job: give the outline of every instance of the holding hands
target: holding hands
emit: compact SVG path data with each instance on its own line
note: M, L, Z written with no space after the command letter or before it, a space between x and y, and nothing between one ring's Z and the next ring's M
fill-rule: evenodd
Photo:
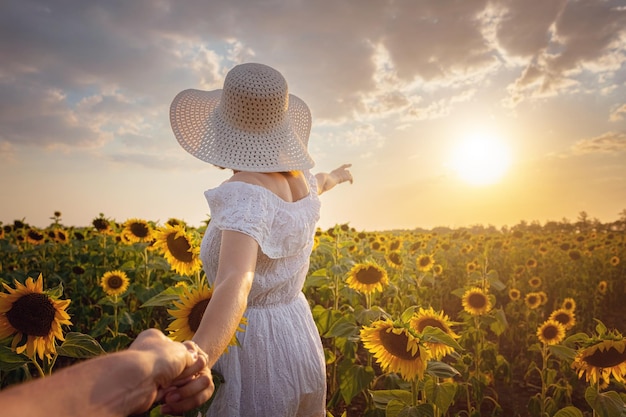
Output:
M128 349L103 355L65 368L51 375L15 385L0 392L0 409L4 416L54 416L75 417L87 415L93 417L121 417L148 411L155 401L162 403L161 412L168 414L179 414L197 407L209 400L215 389L208 364L208 356L192 341L181 343L170 340L159 330L149 329L140 333ZM32 401L33 392L38 393L38 401Z
M211 371L208 366L208 356L192 340L181 343L175 342L164 336L159 330L150 329L141 333L131 345L128 350L142 353L143 357L142 361L146 375L152 382L151 390L145 397L145 401L130 412L140 412L149 409L154 401L162 403L161 412L165 414L181 414L185 411L198 407L210 398L214 390L214 386L211 376Z

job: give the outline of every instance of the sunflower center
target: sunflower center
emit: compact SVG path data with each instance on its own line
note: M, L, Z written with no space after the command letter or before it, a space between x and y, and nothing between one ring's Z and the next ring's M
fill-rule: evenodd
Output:
M408 337L405 333L397 334L390 331L389 332L385 329L381 330L379 335L383 346L390 354L403 360L407 360L408 361L417 359L419 356L419 349L413 354L409 351L407 351L408 341L409 341Z
M100 231L107 230L109 227L109 223L106 219L96 218L98 219L94 219L92 223L95 228Z
M420 320L417 327L418 327L417 331L421 332L428 326L430 326L441 329L442 331L447 332L447 328L438 320L434 318L425 318L421 320Z
M429 257L421 257L418 262L420 267L426 267L430 265L431 261Z
M558 328L554 326L545 326L542 330L542 334L545 340L552 340L558 337Z
M107 280L107 286L111 289L118 289L122 287L124 282L124 280L118 275L111 275Z
M568 314L562 313L558 313L553 317L554 319L555 320L564 325L570 324L571 318Z
M131 223L129 228L133 235L140 238L146 238L149 234L149 229L147 225L146 224L137 222L138 223Z
M191 330L195 333L198 329L204 313L208 304L211 299L204 299L194 305L188 317L188 323Z
M602 351L598 349L592 354L584 358L585 362L590 365L599 368L610 368L614 366L618 365L626 361L626 349L620 353L615 347L610 347L608 350Z
M47 295L40 293L29 293L21 297L13 303L11 309L5 314L9 322L16 330L22 333L33 336L47 336L51 329L56 313L56 309Z
M193 256L191 252L190 253L191 246L185 236L176 236L176 233L170 233L167 237L167 243L168 249L173 256L178 260L185 263L191 263L193 260Z
M389 260L394 264L398 265L402 264L402 259L399 254L394 252L389 255Z
M486 298L483 294L477 293L473 293L469 295L468 299L468 303L472 308L476 309L480 309L485 307L487 303L487 299Z
M356 273L356 277L359 282L363 284L374 284L379 282L382 278L382 273L376 268L371 266L367 266L367 267L360 270Z
M28 237L33 240L38 241L40 241L44 239L44 235L34 230L29 230L28 233Z

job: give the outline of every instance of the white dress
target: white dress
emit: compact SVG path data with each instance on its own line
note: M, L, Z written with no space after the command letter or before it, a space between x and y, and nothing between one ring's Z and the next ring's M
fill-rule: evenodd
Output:
M206 416L233 417L258 417L325 416L326 378L324 355L320 337L314 322L309 305L301 290L308 271L316 224L319 218L320 202L315 191L295 202L286 202L264 187L241 182L225 182L218 187L204 192L210 207L211 219L202 241L200 254L209 283L213 284L216 275L222 230L233 230L252 236L260 247L253 284L248 299L246 330L237 336L241 346L229 347L228 353L222 354L214 368L224 376L225 383L220 386ZM310 190L316 190L315 178L307 172Z

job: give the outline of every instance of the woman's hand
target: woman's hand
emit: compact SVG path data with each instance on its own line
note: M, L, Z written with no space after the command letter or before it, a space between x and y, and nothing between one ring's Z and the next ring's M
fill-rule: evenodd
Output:
M210 398L214 390L214 386L211 376L211 372L207 365L208 357L195 343L190 341L182 343L172 341L161 332L155 329L149 329L142 332L127 350L139 352L143 354L140 366L147 374L148 382L153 387L144 402L136 407L133 412L141 412L147 410L155 400L162 402L162 412L169 414L181 414L202 404Z

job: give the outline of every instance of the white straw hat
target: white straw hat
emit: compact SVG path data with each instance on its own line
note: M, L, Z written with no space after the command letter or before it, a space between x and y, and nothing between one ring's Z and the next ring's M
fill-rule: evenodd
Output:
M170 121L172 129L181 146L193 156L220 167L241 171L264 172L282 172L312 168L314 163L306 148L311 127L311 115L308 106L300 99L288 93L287 82L278 71L266 65L255 63L237 65L226 75L223 90L205 91L192 89L184 90L175 97L170 108Z

